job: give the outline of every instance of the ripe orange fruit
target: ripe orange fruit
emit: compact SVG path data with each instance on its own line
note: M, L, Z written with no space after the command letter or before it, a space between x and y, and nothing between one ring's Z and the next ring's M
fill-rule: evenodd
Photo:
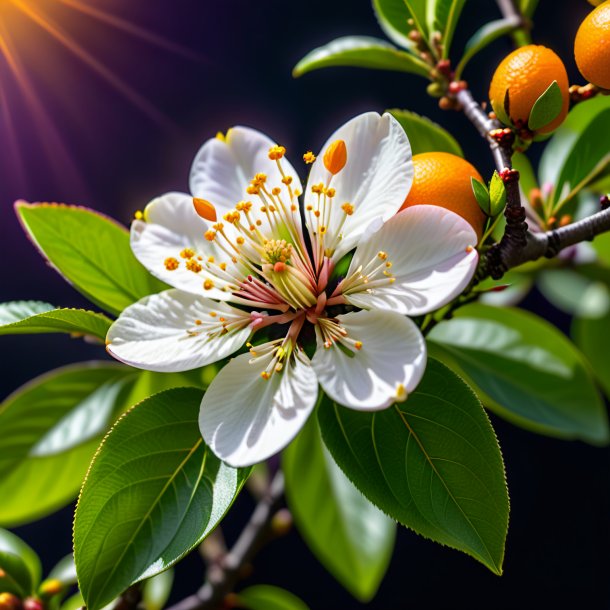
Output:
M610 89L610 0L607 0L592 11L582 22L575 38L574 52L577 65L583 76L591 83L603 89Z
M479 239L482 234L486 216L479 206L472 190L471 177L483 182L482 177L472 165L460 157L449 153L439 152L429 152L413 156L414 172L414 180L410 191L400 210L420 204L436 205L455 212L467 221L473 227Z
M517 49L504 58L495 71L490 85L489 96L494 112L500 117L507 115L516 127L526 127L530 113L536 101L555 80L562 92L563 104L560 114L549 124L538 130L542 134L549 133L558 127L564 120L569 108L569 85L568 76L563 62L552 50L540 45L528 45ZM505 108L505 101L508 90L508 109Z

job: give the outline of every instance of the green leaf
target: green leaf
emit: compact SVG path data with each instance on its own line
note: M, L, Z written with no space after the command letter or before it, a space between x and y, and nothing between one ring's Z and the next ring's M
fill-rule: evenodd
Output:
M257 585L246 588L237 594L237 600L241 607L251 610L309 610L309 607L300 599L288 591L271 585Z
M413 29L408 23L408 19L413 19L415 23L415 29L418 29L425 38L427 35L425 28L425 6L426 0L372 0L373 8L380 26L386 35L395 43L405 48L414 48L414 43L408 38L409 32Z
M519 8L520 12L524 17L528 18L532 17L537 7L539 0L519 0Z
M24 597L33 593L40 582L42 569L39 557L33 549L20 538L11 532L0 528L0 568L7 573L0 578L0 589L5 590ZM17 589L12 589L14 584Z
M470 388L450 370L434 359L429 359L426 372L416 391L405 402L378 412L361 412L338 406L327 400L320 407L318 414L324 442L343 471L365 496L390 516L423 536L467 553L480 561L496 574L501 573L508 519L508 499L502 459L495 435L483 408Z
M553 186L551 197L554 206L562 205L571 199L580 191L594 182L610 168L610 154L606 138L599 136L610 132L610 97L598 96L577 105L571 110L563 124L559 127L546 146L540 161L540 184Z
M85 604L81 594L78 592L67 599L61 606L61 610L81 610Z
M407 134L411 145L413 155L429 152L447 152L458 156L463 157L463 152L460 146L453 136L442 127L429 119L407 110L391 109L387 111L394 116L401 125Z
M532 108L528 121L529 130L536 131L546 126L558 117L563 107L563 98L562 93L557 81L553 81L542 95L537 99Z
M573 320L571 333L576 343L587 358L597 379L607 397L610 397L610 359L608 355L608 337L610 337L610 313L600 318L577 318Z
M53 568L47 576L47 580L57 580L67 586L72 585L77 583L77 577L73 554L70 554L63 557Z
M547 300L559 309L571 315L596 318L604 316L610 310L610 293L606 283L591 279L576 270L568 269L542 270L537 277L537 286Z
M583 357L573 344L553 326L541 318L522 310L506 308L500 309L483 305L469 305L459 310L451 321L443 322L433 329L428 338L438 346L431 345L433 355L443 359L475 386L484 404L502 417L526 429L539 433L566 439L578 439L595 444L606 444L609 439L608 423L605 409Z
M5 335L61 332L79 335L92 336L104 340L112 321L102 314L80 309L58 309L49 304L36 301L13 301L15 302L0 303L0 335Z
M386 42L375 38L360 36L349 36L336 39L325 45L314 49L300 61L293 70L293 76L298 77L311 71L323 68L341 66L347 66L406 72L429 78L430 67L417 57L401 50Z
M512 158L512 162L513 168L519 171L519 181L520 187L526 197L529 197L531 191L535 189L539 188L535 173L530 161L526 155L522 153L515 153Z
M446 58L448 57L454 33L466 0L428 0L427 6L428 24L428 30L431 36L435 32L439 32L442 37L443 50L442 57Z
M478 290L485 291L481 297L481 302L498 307L503 307L517 304L528 294L533 287L534 281L532 276L514 270L510 270L498 281L488 278L482 282L477 287ZM500 286L508 286L500 291L494 291L493 288Z
M0 520L0 524L13 526L29 522L55 511L75 498L86 473L88 465L102 437L124 406L120 396L133 371L123 366L104 363L88 363L58 369L33 380L9 396L0 406Z
M507 195L505 186L497 171L494 171L490 184L489 191L489 215L494 217L503 212L506 204Z
M496 20L483 25L472 36L466 43L463 55L457 66L455 71L454 80L460 80L462 74L466 66L473 57L486 48L496 40L515 30L520 25L519 19L515 17Z
M489 216L490 214L490 208L491 204L490 199L490 194L486 186L481 182L475 178L471 176L471 184L476 200L483 212Z
M283 469L285 474L287 501L298 528L311 550L326 568L350 593L363 602L369 601L375 594L387 569L393 548L395 536L395 524L365 498L342 473L322 443L316 418L310 418L309 422L283 454Z
M145 581L142 593L142 598L143 605L146 610L162 610L165 606L170 596L174 580L174 570L171 568Z
M128 231L116 222L87 208L46 203L32 204L21 202L16 205L16 211L23 226L35 244L52 265L80 292L94 303L112 314L118 314L127 306L147 295L164 289L165 285L157 280L142 267L130 250Z
M155 575L171 566L199 544L215 528L237 496L248 474L248 469L234 469L220 462L203 442L199 430L198 420L202 391L192 388L177 388L159 393L143 401L126 413L108 434L93 461L81 492L75 516L74 533L75 558L80 588L89 610L99 610L133 583Z

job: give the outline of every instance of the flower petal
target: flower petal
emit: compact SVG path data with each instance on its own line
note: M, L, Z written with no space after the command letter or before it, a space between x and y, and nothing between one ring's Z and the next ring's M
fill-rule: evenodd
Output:
M227 357L240 348L251 334L249 314L225 304L176 290L170 290L148 296L125 309L110 329L107 338L107 351L118 360L135 367L160 372L176 372L194 369Z
M470 281L477 267L478 259L476 234L470 225L458 215L446 209L431 205L419 205L405 209L387 222L366 241L357 248L348 271L347 278L377 259L380 252L387 254L388 272L393 274L393 283L380 271L369 279L368 284L360 282L354 289L346 288L344 294L349 303L367 309L382 309L410 315L425 314L445 305L462 292ZM370 288L373 279L379 279L379 283Z
M218 210L218 216L234 208L239 201L251 199L246 189L256 174L261 172L266 174L269 190L276 186L282 187L282 176L275 161L269 159L268 154L270 148L276 145L271 139L259 131L247 127L237 126L230 129L224 138L216 137L205 142L195 157L190 174L190 189L194 196L202 198L212 203ZM285 174L292 177L294 188L301 189L298 176L291 164L284 158L281 162Z
M212 243L204 239L204 233L208 227L207 223L196 214L191 195L176 193L168 193L151 201L147 206L144 213L145 220L136 220L131 225L131 247L136 257L147 269L150 273L173 287L195 294L202 294L204 280L212 277L203 270L199 273L188 269L185 261L180 254L187 247L204 260L211 256L219 261L228 261L229 257ZM230 293L219 290L228 282L222 282L213 277L214 287L204 293L206 297L226 301ZM173 259L179 265L174 269L168 267L166 262Z
M301 354L284 367L282 371L274 373L269 380L262 379L261 374L269 364L270 358L259 358L252 362L250 354L242 354L227 364L215 378L205 394L201 406L199 424L204 439L218 457L232 466L239 467L253 465L266 459L287 446L301 428L313 410L317 399L317 380L314 372L305 356Z
M360 311L338 316L337 320L347 332L347 336L362 343L362 347L348 355L345 350L335 344L326 349L319 338L312 364L322 388L330 398L341 404L354 409L368 411L384 409L398 400L402 400L417 387L426 366L426 343L417 326L409 319L399 314L383 311Z
M377 219L384 221L391 217L398 211L405 200L411 187L414 172L409 141L403 129L393 116L387 113L381 116L373 111L358 116L346 123L329 138L312 167L306 190L305 203L317 210L318 198L311 190L311 186L321 183L332 186L336 192L332 205L326 234L330 240L336 235L344 218L345 223L340 231L344 236L337 246L333 257L335 261L356 246L362 235L372 222ZM347 165L334 176L324 167L323 156L329 145L338 140L344 140L347 150ZM346 217L341 206L347 202L354 206L353 214Z

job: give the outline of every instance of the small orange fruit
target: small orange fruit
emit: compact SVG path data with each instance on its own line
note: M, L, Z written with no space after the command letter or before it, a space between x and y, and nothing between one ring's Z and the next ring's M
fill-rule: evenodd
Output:
M414 176L412 187L400 210L420 204L436 205L455 212L463 218L473 227L479 239L482 234L486 216L479 206L472 190L471 177L483 182L482 177L472 165L460 157L449 153L441 152L429 152L413 156Z
M603 89L610 89L610 0L606 0L589 14L583 21L580 26L575 39L574 52L577 65L583 76L591 83Z
M551 122L538 130L542 134L549 133L558 127L566 117L569 107L569 85L568 76L563 62L552 50L540 45L527 45L517 49L504 58L495 71L490 85L489 96L494 111L500 118L507 115L517 128L527 127L530 112L536 101L555 80L562 93L563 104L560 114Z

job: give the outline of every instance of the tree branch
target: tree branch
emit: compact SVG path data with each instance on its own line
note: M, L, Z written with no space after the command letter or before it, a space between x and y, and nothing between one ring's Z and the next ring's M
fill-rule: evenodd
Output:
M505 183L507 192L507 203L505 213L507 224L505 233L500 242L491 247L482 258L475 279L480 281L490 276L495 279L499 279L510 269L529 261L533 261L543 256L552 258L565 248L587 240L592 240L595 236L610 230L610 210L606 209L580 221L551 231L536 233L530 232L525 221L526 214L522 205L517 172L512 170L511 161L512 152L509 146L504 146L491 134L501 126L496 120L490 119L473 97L469 89L463 89L455 95L466 116L488 143L497 168Z
M217 565L210 566L207 575L207 580L197 593L188 597L166 610L215 610L220 607L226 596L231 593L239 580L241 572L260 548L272 534L272 520L281 503L284 491L284 479L283 474L280 470L271 482L268 492L258 503L248 523L231 549Z
M521 24L520 28L514 31L511 36L517 46L523 46L531 43L531 38L530 33L531 25L530 21L525 18L515 4L515 0L495 0L498 7L504 18L517 19Z

